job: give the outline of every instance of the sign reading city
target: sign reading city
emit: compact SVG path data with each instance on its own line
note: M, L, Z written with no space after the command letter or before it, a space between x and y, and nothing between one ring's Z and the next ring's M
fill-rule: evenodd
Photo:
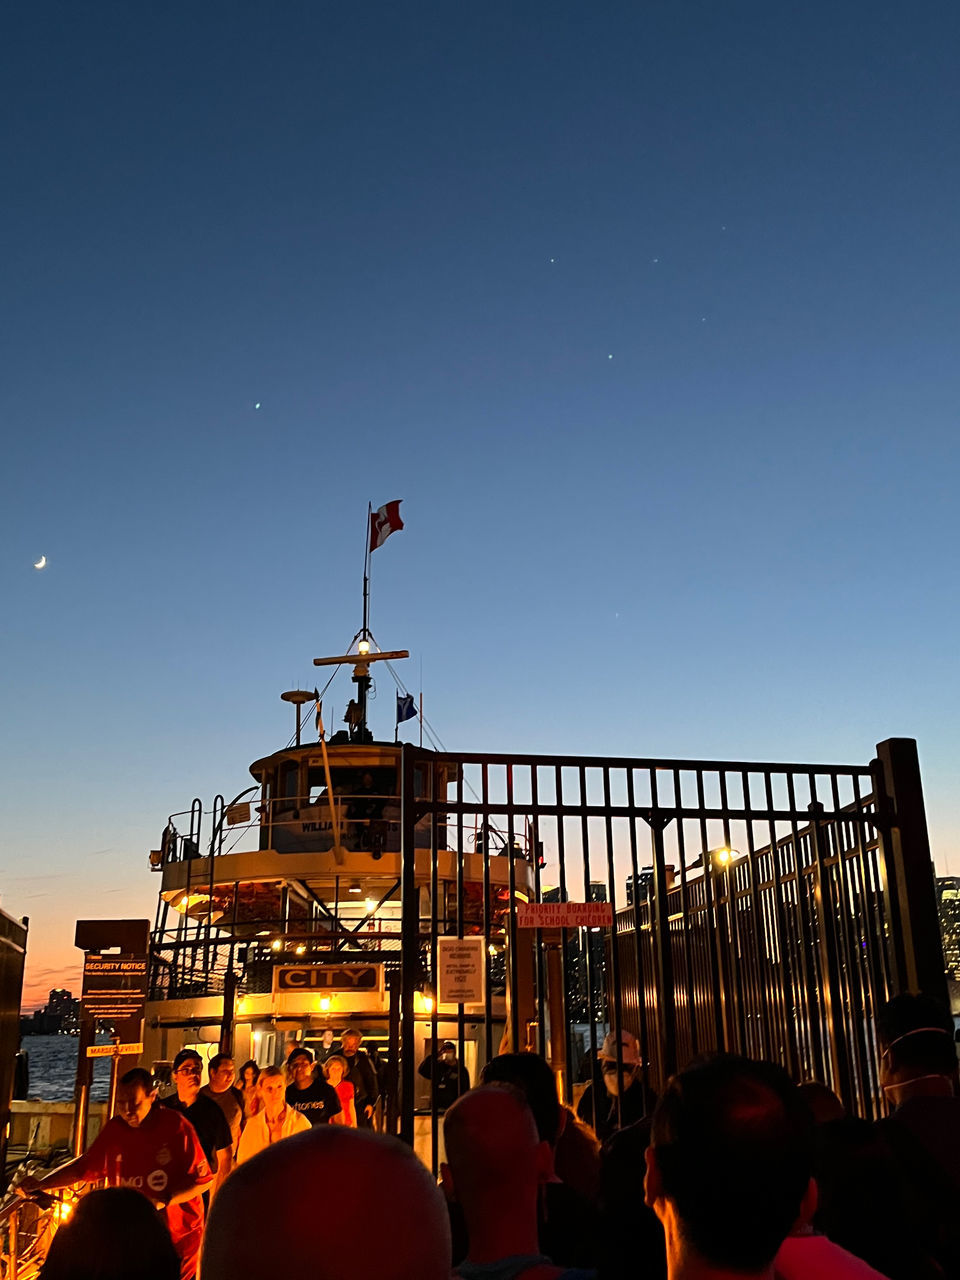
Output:
M81 1002L88 1016L118 1021L129 1018L143 1018L146 997L147 955L89 953L85 956Z
M613 909L611 904L600 902L578 902L524 903L517 903L517 928L597 928L613 926Z
M143 1052L143 1042L122 1044L94 1045L87 1047L86 1054L87 1058L103 1058L127 1056L140 1056Z
M441 937L437 939L438 999L439 1004L478 1004L484 1002L485 946L483 937L473 937L462 939Z
M338 991L357 992L372 992L380 990L381 966L373 964L353 964L325 965L279 966L273 969L273 992L291 993L309 991L334 992Z

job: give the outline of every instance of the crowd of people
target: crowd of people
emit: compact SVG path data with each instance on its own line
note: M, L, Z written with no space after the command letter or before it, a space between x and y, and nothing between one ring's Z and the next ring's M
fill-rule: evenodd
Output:
M928 998L904 995L891 1000L877 1020L881 1085L889 1114L876 1123L848 1116L840 1100L821 1081L798 1085L776 1064L725 1054L702 1057L667 1081L658 1099L645 1087L635 1041L627 1031L604 1041L589 1099L576 1112L562 1103L550 1065L535 1053L504 1053L487 1064L474 1088L442 1044L425 1074L443 1089L443 1156L439 1185L409 1147L370 1129L371 1096L352 1082L364 1075L359 1038L313 1053L293 1045L286 1068L243 1066L235 1086L233 1062L221 1055L211 1059L204 1087L196 1055L185 1049L173 1064L174 1095L160 1103L150 1075L139 1067L122 1077L116 1113L83 1156L22 1191L104 1181L108 1189L89 1192L54 1238L42 1280L178 1280L240 1280L273 1265L320 1280L360 1277L397 1280L583 1280L623 1277L660 1280L960 1280L960 1089L952 1018Z

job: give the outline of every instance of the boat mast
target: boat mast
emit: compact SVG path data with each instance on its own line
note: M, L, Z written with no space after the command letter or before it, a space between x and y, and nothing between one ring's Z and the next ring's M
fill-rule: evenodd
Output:
M367 732L367 711L368 693L371 682L368 667L358 664L355 668L353 679L357 686L355 725L350 723L351 736L364 742ZM366 524L365 549L363 580L363 603L362 626L358 639L358 654L367 655L370 649L369 608L370 532L372 516L372 504L368 502L368 512Z

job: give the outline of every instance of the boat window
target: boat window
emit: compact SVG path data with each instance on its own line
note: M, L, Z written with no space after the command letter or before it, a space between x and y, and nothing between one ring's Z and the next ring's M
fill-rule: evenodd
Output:
M359 796L373 796L385 799L395 798L397 794L397 771L395 767L348 767L340 766L331 768L330 774L335 796L353 798ZM311 767L308 773L307 784L311 803L324 803L326 799L326 775L322 767Z
M281 766L279 781L279 794L278 807L284 810L294 808L299 792L299 772L298 761L287 761Z

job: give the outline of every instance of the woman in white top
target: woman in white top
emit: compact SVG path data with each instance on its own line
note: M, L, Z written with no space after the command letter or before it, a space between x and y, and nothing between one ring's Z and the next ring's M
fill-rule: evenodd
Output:
M260 1110L248 1119L240 1138L237 1157L238 1165L274 1143L301 1131L308 1131L311 1126L305 1116L285 1103L286 1082L282 1071L277 1066L268 1066L261 1070L257 1084L257 1088L261 1102Z

